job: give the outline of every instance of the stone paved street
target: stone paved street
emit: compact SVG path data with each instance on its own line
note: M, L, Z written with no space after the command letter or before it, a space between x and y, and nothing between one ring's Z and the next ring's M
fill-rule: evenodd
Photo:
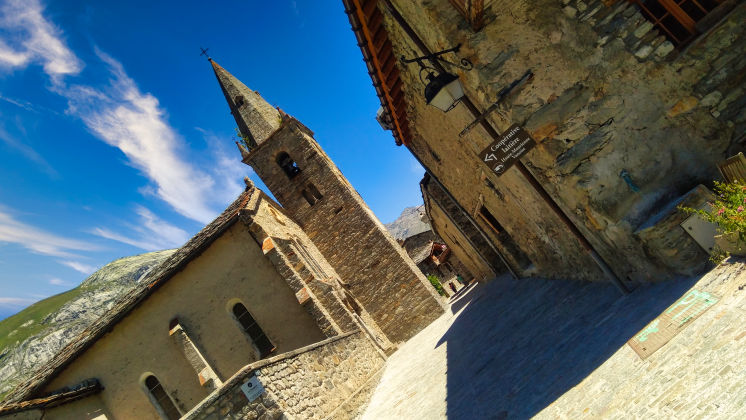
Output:
M452 312L443 316L403 346L389 359L381 381L364 415L363 419L440 419L567 418L672 418L687 419L716 418L746 419L746 266L742 262L732 262L720 266L701 278L641 286L630 295L621 297L612 286L536 279L517 281L504 277L469 291L452 304ZM718 302L695 319L670 341L644 361L627 345L627 341L691 288L710 293L719 298Z

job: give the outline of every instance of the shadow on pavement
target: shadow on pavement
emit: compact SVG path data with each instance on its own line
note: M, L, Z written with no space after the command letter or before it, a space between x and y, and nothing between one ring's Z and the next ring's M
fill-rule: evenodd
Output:
M459 311L479 295L471 292L473 288L480 287L479 283L475 282L459 290L449 301L451 313L455 314Z
M537 279L516 280L502 276L486 285L481 285L468 291L455 302L452 308L454 313L469 303L437 344L447 343L447 418L452 419L481 419L528 418L536 414L581 381L626 343L632 336L688 290L698 280L694 278L641 286L631 294L622 297L613 285Z

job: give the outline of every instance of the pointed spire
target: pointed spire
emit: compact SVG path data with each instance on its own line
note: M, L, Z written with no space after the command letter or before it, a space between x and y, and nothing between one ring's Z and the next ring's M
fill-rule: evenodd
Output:
M282 117L278 110L265 101L258 93L250 89L210 58L214 71L228 104L242 134L247 137L248 144L254 147L268 138L272 133L278 129L282 121Z
M241 154L242 160L246 160L249 156L249 152L247 148L243 144L238 141L235 142Z

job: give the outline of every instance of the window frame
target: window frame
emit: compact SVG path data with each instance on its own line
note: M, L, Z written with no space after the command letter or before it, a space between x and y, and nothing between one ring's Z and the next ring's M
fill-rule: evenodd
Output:
M718 4L710 9L706 6L699 4L704 0L625 0L635 5L639 8L643 16L657 29L663 33L666 37L676 48L680 49L687 46L698 36L703 32L696 26L703 21L714 11L725 2L722 0L711 0ZM687 36L681 39L674 32L664 21L670 17L674 19L684 30L688 32ZM681 7L686 2L691 3L704 14L698 21ZM665 12L659 16L656 16L649 2L655 2L656 5L661 7Z
M140 380L142 388L159 416L163 419L168 420L177 420L182 417L184 413L181 410L168 392L166 391L161 382L155 374L151 372L147 372L142 375ZM154 394L154 390L159 389L164 396L160 398ZM156 382L155 386L151 387L147 382L152 377ZM164 407L163 401L167 402L172 410L167 409L167 407ZM176 418L172 416L176 414Z
M256 352L259 359L263 359L275 352L277 348L267 334L261 327L256 319L250 312L246 306L241 301L237 301L230 306L230 312L234 319L236 321L243 332L250 340ZM259 341L263 338L265 339L269 346L264 348L260 346ZM236 312L236 308L240 306L244 312L240 317ZM255 326L259 331L258 335L249 331ZM242 319L249 321L245 325ZM247 315L248 319L243 316Z

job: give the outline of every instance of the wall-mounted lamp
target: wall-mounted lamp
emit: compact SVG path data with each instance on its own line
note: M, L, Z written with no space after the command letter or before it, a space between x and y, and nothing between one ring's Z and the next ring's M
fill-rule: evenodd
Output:
M424 93L427 104L435 106L445 112L447 112L455 107L464 95L463 87L457 75L446 72L440 72L435 68L423 63L424 60L436 60L468 71L473 68L473 64L467 59L461 59L460 64L452 63L440 57L447 53L459 51L461 44L455 45L455 47L412 59L406 59L405 56L401 56L400 60L403 64L407 64L417 62L420 67L419 78L425 86ZM423 78L423 73L427 74Z

